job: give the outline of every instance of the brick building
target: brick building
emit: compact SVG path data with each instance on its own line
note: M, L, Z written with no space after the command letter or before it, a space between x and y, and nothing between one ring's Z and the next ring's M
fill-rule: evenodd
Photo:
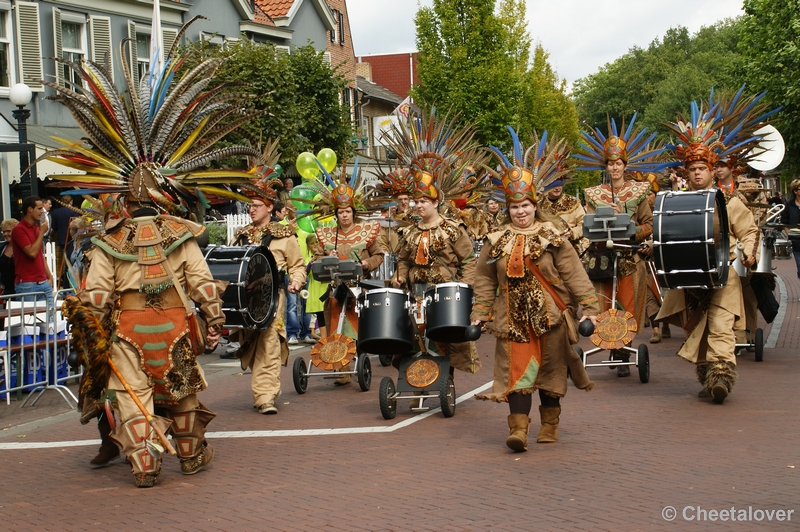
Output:
M329 41L327 45L331 63L344 78L347 82L347 88L343 91L342 98L343 102L351 108L351 122L357 126L359 117L356 106L357 101L356 80L356 62L347 9L346 0L327 0L335 22L335 28L329 32Z
M375 83L404 98L408 95L411 86L420 83L417 73L417 52L409 53L381 54L362 56L358 58L359 63L370 63L372 73L371 80Z

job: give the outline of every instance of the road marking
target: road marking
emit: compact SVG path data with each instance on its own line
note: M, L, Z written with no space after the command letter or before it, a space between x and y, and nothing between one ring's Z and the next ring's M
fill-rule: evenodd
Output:
M214 439L253 438L336 435L349 434L361 434L390 433L409 426L435 414L441 412L441 408L437 407L426 412L412 417L389 426L381 426L323 429L272 430L207 432L207 438ZM78 440L74 441L46 442L26 442L0 443L0 450L22 450L67 447L90 446L102 444L100 440ZM474 395L492 387L492 381L485 384L458 397L455 404L471 399Z
M769 335L764 346L764 348L770 349L775 348L785 316L788 299L787 289L785 284L780 276L775 275L776 282L780 289L780 300L778 313L774 321Z

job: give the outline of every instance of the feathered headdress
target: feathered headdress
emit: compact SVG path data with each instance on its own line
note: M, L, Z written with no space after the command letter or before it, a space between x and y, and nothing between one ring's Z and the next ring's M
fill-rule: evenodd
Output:
M338 209L352 207L355 215L365 215L383 208L391 202L390 198L376 195L366 179L363 179L359 170L358 158L356 158L351 175L348 179L346 172L346 163L343 164L341 173L338 179L333 178L317 160L318 164L326 182L316 178L304 179L302 185L312 190L314 199L294 198L298 201L309 204L311 209L297 212L298 217L312 216L316 218L324 218L335 215Z
M242 199L241 197L214 185L245 183L253 177L244 170L207 168L210 163L229 157L262 155L256 150L246 146L214 147L218 141L263 111L245 109L252 98L235 85L223 84L207 90L212 78L224 59L206 59L178 77L178 71L188 58L177 53L180 40L189 25L200 17L195 17L181 29L159 72L152 79L152 90L144 76L136 91L131 67L126 60L125 47L131 39L124 39L121 46L122 68L129 90L124 96L115 88L108 66L89 61L72 62L54 58L81 80L81 86L67 87L46 81L42 82L56 91L56 95L49 98L66 105L89 140L74 143L61 139L62 148L48 152L37 160L46 159L83 171L84 175L49 175L52 179L65 182L69 186L125 193L132 201L155 204L167 212L185 216L196 202L208 205L206 196Z
M518 202L528 199L535 203L537 199L537 194L541 192L554 182L564 179L571 170L568 163L570 150L565 139L558 139L554 137L548 141L548 132L544 132L541 139L534 133L531 140L531 145L524 150L516 132L511 126L507 126L513 142L513 162L508 159L503 152L494 146L489 146L500 162L500 171L489 169L495 186L503 191L507 203Z
M411 196L413 193L413 178L411 170L402 166L398 162L394 169L386 173L381 173L377 176L380 181L375 190L380 194L394 198L402 195L407 195Z
M274 204L285 187L281 180L282 168L277 163L280 157L278 150L278 139L272 141L268 139L259 157L248 156L248 164L254 176L250 183L241 184L240 188L246 197L252 199L257 198Z
M428 113L424 111L421 117L412 116L393 125L384 137L388 147L396 153L401 164L409 170L413 178L411 192L416 199L424 197L441 202L447 199L467 193L481 184L477 179L470 181L471 168L481 167L487 159L485 152L474 139L477 130L470 125L459 128L456 123L458 116L451 118L438 115L434 109Z
M655 162L656 157L666 150L649 144L655 139L656 133L646 137L646 128L635 127L636 115L635 113L626 129L623 119L620 136L615 119L608 118L608 137L595 127L591 134L583 131L581 133L585 142L579 142L579 146L586 153L576 153L572 156L582 162L577 170L606 170L606 166L609 161L621 160L626 164L628 172L657 172L663 168L665 164Z
M688 167L692 162L703 161L713 166L720 160L732 166L739 162L745 162L753 157L749 152L763 138L754 131L767 124L766 119L779 110L767 111L768 105L761 101L766 92L751 96L742 97L745 86L743 85L732 98L715 99L713 88L710 95L708 112L704 112L703 105L693 101L691 105L691 114L689 118L679 114L675 123L665 123L677 136L679 142L667 145L680 160L670 164L674 166L682 165Z

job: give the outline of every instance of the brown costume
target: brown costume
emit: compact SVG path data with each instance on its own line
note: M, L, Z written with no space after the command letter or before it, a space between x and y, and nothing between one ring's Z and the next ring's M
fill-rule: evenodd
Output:
M214 281L194 238L204 230L203 226L168 216L145 216L124 221L106 235L92 239L96 246L91 252L91 269L84 289L78 296L102 321L108 319L112 329L111 357L125 379L151 414L157 410L166 417L157 417L159 425L173 434L183 472L189 474L211 459L213 452L207 445L204 434L207 424L215 415L197 400L196 393L208 386L195 356L202 352L206 329L196 324L187 296L194 300L209 325L223 325L221 293L224 286ZM127 456L137 478L160 474L160 460L149 451L144 440L154 441L147 422L116 376L112 375L107 388L115 393L121 422L112 435Z
M267 329L259 330L243 329L241 333L241 347L235 355L241 359L241 369L251 368L252 372L251 383L253 393L254 407L260 408L264 405L273 405L276 398L280 393L280 365L287 365L289 352L286 335L285 320L285 310L286 300L284 290L279 290L279 302L276 317ZM295 281L301 286L305 284L306 274L303 257L293 229L288 226L273 222L262 228L256 227L252 224L238 230L234 236L233 243L261 245L268 241L268 246L280 271L288 274L290 283Z
M562 193L555 201L548 198L546 194L542 194L537 203L537 208L545 213L557 216L564 220L570 229L570 233L569 240L580 254L588 245L588 241L583 238L583 222L586 212L578 199L573 196Z

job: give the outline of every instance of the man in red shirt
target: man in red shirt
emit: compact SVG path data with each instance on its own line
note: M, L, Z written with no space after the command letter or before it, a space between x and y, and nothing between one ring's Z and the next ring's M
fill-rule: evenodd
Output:
M45 293L49 309L53 307L53 277L44 260L43 247L43 239L48 230L48 225L46 221L40 223L44 210L42 200L36 196L31 196L24 199L22 206L24 216L20 223L15 226L12 232L11 238L14 251L15 273L16 273L15 288L16 294L33 293Z

